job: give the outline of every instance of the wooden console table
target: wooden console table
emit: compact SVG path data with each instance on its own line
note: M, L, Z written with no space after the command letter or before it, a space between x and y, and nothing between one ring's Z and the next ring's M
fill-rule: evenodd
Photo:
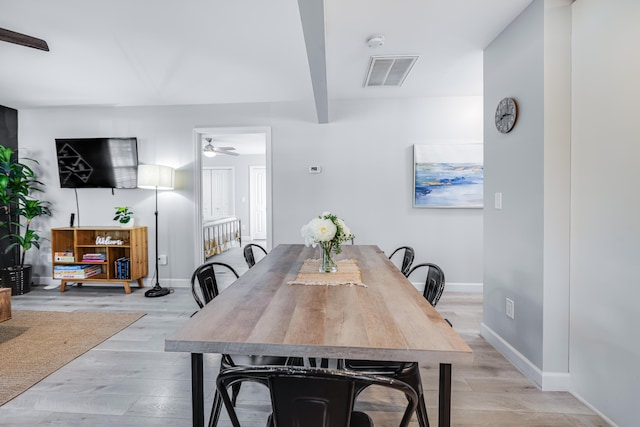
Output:
M51 229L53 278L61 281L60 291L65 292L67 282L74 282L80 285L84 283L118 283L123 285L126 293L131 293L130 282L136 281L141 289L144 285L143 279L148 273L147 227L67 227ZM91 272L84 277L80 269L90 267Z

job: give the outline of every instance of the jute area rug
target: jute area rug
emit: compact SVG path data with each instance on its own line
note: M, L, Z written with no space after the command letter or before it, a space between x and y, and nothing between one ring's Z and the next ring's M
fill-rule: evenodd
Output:
M26 390L50 374L126 327L144 315L140 313L84 312L61 312L14 310L11 319L0 323L0 406Z

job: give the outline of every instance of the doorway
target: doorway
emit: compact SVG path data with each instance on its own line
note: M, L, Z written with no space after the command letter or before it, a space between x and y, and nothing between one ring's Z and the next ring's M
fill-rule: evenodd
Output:
M195 162L194 167L194 196L196 220L194 229L196 266L204 260L203 226L206 221L227 217L235 217L239 220L243 244L248 241L258 239L264 242L267 249L271 249L271 229L272 225L271 210L272 197L271 184L271 131L269 127L209 127L194 129ZM205 156L203 149L209 144L214 145L217 153L213 158Z

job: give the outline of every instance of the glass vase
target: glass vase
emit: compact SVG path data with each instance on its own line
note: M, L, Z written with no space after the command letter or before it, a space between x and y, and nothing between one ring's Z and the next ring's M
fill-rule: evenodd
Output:
M332 257L333 245L327 245L321 244L322 252L322 258L319 270L321 272L329 273L333 273L337 271L337 266L335 262Z

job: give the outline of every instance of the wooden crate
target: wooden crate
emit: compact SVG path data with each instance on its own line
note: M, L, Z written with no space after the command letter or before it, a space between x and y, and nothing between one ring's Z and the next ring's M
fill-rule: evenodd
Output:
M11 288L0 288L0 322L7 320L11 318Z

